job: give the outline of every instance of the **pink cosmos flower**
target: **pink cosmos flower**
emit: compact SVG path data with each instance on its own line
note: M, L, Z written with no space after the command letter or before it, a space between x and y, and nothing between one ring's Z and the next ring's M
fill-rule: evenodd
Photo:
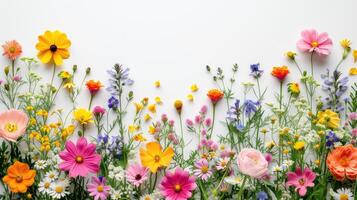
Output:
M310 169L309 168L305 168L303 172L301 169L302 168L297 168L295 172L288 172L287 175L288 180L286 184L287 187L292 186L296 187L295 190L300 194L298 195L303 196L305 195L307 191L307 187L313 187L314 185L314 183L313 182L316 176L314 172Z
M297 47L300 51L307 52L315 52L320 55L327 55L330 53L330 49L332 46L332 41L329 37L327 33L321 33L319 34L316 30L312 29L308 29L301 32L302 39L297 42Z
M261 178L265 176L268 172L268 162L263 154L259 151L254 149L248 148L246 148L241 151L238 155L237 160L238 167L240 171L244 174L248 175L255 178Z
M99 172L99 167L101 156L95 153L96 145L92 143L88 144L85 137L82 137L77 140L76 146L72 141L67 141L65 145L65 151L60 152L59 156L64 161L59 164L59 168L64 171L69 171L69 177L75 177L79 176L86 177L89 172L94 173Z
M227 157L223 157L225 158L220 158L216 167L217 170L222 170L226 168L228 163L230 159Z
M132 184L137 187L141 185L148 177L147 176L149 169L140 165L140 164L135 163L135 164L130 165L126 172L126 177L128 181Z
M192 191L197 187L195 182L195 178L192 176L190 176L188 172L183 170L180 168L175 168L177 169L173 172L168 171L165 176L162 180L159 186L160 191L163 196L164 196L166 200L186 200L192 196Z
M94 197L94 200L98 200L98 199L102 200L106 200L109 195L110 187L111 186L106 185L106 179L103 177L98 177L100 178L94 177L92 177L91 183L87 185L87 189L89 193L90 196Z
M16 140L26 132L27 125L28 121L28 118L26 114L22 111L14 109L11 109L0 114L0 138L2 138L9 141L16 142Z
M197 161L196 161L194 165L196 168L197 169L193 170L195 176L196 176L206 181L212 174L212 172L210 170L208 162L206 159L201 159Z

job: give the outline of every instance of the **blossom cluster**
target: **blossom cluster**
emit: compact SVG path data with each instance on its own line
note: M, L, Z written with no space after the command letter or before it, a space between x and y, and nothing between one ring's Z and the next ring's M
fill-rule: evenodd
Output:
M0 101L6 110L0 113L0 183L4 190L0 198L5 200L20 199L63 200L84 199L104 200L109 199L125 200L130 199L150 200L223 199L326 199L350 200L357 197L357 83L349 83L350 77L357 74L357 67L351 67L347 76L341 69L352 53L353 63L357 63L357 50L352 50L350 41L346 38L340 41L342 53L339 63L332 69L327 68L320 81L314 72L316 58L323 59L331 54L333 42L328 33L319 33L313 29L303 30L296 46L303 56L307 54L311 62L307 69L298 63L298 53L291 51L286 52L287 64L272 66L270 74L280 86L277 90L261 85L261 77L268 76L258 62L249 66L251 82L242 82L243 97L236 97L235 87L239 66L234 64L227 80L224 69L205 66L216 87L205 92L209 105L203 105L193 117L185 116L185 101L179 98L173 102L174 117L163 113L158 114L158 108L163 102L159 96L152 100L147 97L135 97L131 87L134 83L129 68L117 63L108 72L108 85L104 86L103 81L90 79L91 68L87 68L80 78L77 64L69 70L60 68L70 56L71 42L65 33L58 31L47 31L38 37L38 42L35 46L38 51L37 58L21 57L23 53L21 45L15 40L6 42L3 46L3 55L9 63L0 82ZM51 66L53 71L50 82L43 81L41 76L32 67L40 63ZM111 95L103 104L93 105L93 100L105 89ZM55 106L59 93L64 93L70 103L65 109ZM191 93L187 95L187 101L193 104L197 90L204 90L193 83L190 88ZM80 105L77 98L85 91L90 97L87 105ZM215 117L218 109L227 113L222 120ZM268 92L275 93L275 101L267 101L266 96ZM300 74L292 76L289 65L295 66ZM156 81L154 87L161 88L161 81ZM88 129L95 133L94 137L88 135ZM222 123L224 128L216 125Z

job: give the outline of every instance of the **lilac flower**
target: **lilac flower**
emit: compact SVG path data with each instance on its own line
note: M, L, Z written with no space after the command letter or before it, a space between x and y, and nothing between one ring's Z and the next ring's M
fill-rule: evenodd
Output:
M234 126L238 131L242 131L244 129L244 125L242 123L240 119L241 116L240 116L242 112L242 108L240 106L240 100L238 99L237 98L233 106L232 105L227 113L227 119L230 123L234 125Z
M254 114L257 110L257 106L261 105L260 104L257 100L257 102L255 102L251 100L246 100L244 103L244 109L245 115L249 117L249 115L250 117L252 113Z
M109 86L107 89L113 96L117 96L122 94L123 90L123 86L130 85L131 85L135 82L133 80L129 78L129 68L123 68L123 66L119 64L115 64L112 70L108 70L107 72L109 75L110 76L109 81Z
M326 146L329 148L333 147L335 142L338 142L339 140L339 139L334 132L330 131L329 132L327 136L326 134Z
M251 64L250 67L251 71L250 75L254 77L255 78L259 78L262 74L263 72L264 71L259 69L260 65L260 63L255 63L257 64Z
M345 110L344 106L346 98L342 98L346 92L348 88L347 84L348 82L348 77L343 77L341 78L342 73L339 71L334 70L331 76L329 70L327 70L326 74L321 75L322 80L323 78L323 83L322 88L324 91L328 93L328 97L325 98L321 101L323 101L323 105L322 109L331 109L338 112Z
M119 104L120 103L118 99L117 99L113 96L111 96L108 101L108 107L110 108L117 109Z

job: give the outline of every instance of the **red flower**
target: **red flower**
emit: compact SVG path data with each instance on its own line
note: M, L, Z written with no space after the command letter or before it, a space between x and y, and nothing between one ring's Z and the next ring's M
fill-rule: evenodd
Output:
M207 95L210 99L213 104L215 104L219 101L224 97L224 93L218 89L212 89L208 91Z
M283 66L279 67L273 67L273 69L271 73L273 76L277 78L281 81L283 81L288 74L289 74L289 70L287 66Z
M90 80L88 81L87 81L86 85L88 89L92 95L98 92L103 86L100 81Z

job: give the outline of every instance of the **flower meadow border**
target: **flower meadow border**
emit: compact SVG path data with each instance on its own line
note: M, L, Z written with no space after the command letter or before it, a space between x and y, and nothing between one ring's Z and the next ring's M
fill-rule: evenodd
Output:
M357 62L357 50L352 50L349 39L340 40L340 45L343 50L340 61L335 68L329 69L322 75L323 83L318 82L314 73L314 59L323 59L330 54L333 44L327 33L319 33L313 29L303 30L297 44L302 56L309 56L311 60L310 67L300 66L295 51L285 53L290 65L296 67L301 75L298 81L288 83L284 81L290 72L287 66L277 66L272 68L271 74L280 84L276 91L276 102L266 103L264 97L268 90L260 85L261 76L268 76L258 63L250 66L252 82L243 83L244 97L236 97L233 88L239 67L235 64L232 68L231 77L227 78L222 68L205 67L218 87L207 91L207 97L213 106L203 106L193 118L183 119L181 112L185 109L183 100L177 100L172 104L178 114L171 119L164 113L159 120L152 117L162 102L159 96L153 100L146 98L134 103L134 92L129 89L134 82L129 75L129 69L119 64L108 70L109 84L105 90L111 94L106 105L92 105L92 101L105 86L98 80L86 80L92 69L88 68L78 83L74 83L79 75L75 64L69 72L59 68L70 55L71 40L61 31L47 31L38 37L37 58L20 57L22 53L21 45L15 40L3 44L3 55L9 60L9 66L4 68L4 78L0 82L0 101L7 109L0 114L0 136L2 140L0 147L0 175L4 193L0 196L2 200L19 199L69 199L140 199L144 200L157 199L177 200L192 199L256 199L260 200L275 199L353 199L357 197L357 150L356 146L357 128L357 83L349 83L349 78L341 73L343 63L351 53L355 63ZM43 82L38 74L31 67L39 62L54 66L50 83ZM68 114L55 106L57 96L60 90L65 90L72 105ZM184 149L189 142L185 140L185 134L191 134L198 138L197 149L185 156ZM223 119L215 119L216 104L226 104L227 116ZM89 92L90 98L88 105L78 106L77 102L80 92ZM225 134L214 140L215 125L222 121L226 127ZM187 97L188 101L194 101L194 93L200 88L195 84L191 86L191 93ZM96 129L96 138L90 138L85 134L88 129ZM357 75L357 68L350 68L349 75ZM134 112L134 117L128 120L127 112ZM148 131L141 128L144 123L149 124ZM60 79L60 85L53 84L55 79ZM323 96L317 96L315 91L322 91ZM79 136L75 142L70 139L75 135ZM251 94L256 98L248 99L247 94ZM154 87L161 87L158 80Z

